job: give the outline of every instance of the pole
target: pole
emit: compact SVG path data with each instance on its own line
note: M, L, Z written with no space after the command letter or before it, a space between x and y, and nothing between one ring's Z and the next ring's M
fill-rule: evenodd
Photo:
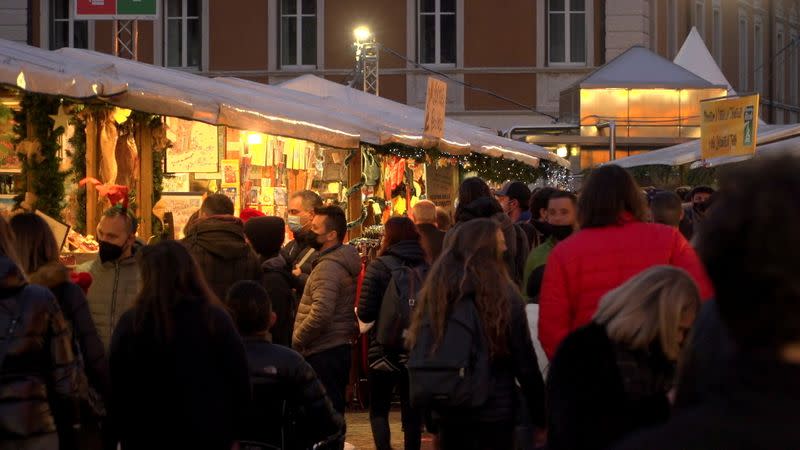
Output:
M609 122L610 134L610 160L612 161L616 160L616 122L613 120Z

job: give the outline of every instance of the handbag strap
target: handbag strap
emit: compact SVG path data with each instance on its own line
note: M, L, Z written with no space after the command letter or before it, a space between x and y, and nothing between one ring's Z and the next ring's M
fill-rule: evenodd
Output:
M21 313L17 314L18 303L16 295L11 298L12 310L12 319L7 329L3 344L0 348L0 377L2 377L3 373L2 369L11 344L12 339L18 323L21 319Z

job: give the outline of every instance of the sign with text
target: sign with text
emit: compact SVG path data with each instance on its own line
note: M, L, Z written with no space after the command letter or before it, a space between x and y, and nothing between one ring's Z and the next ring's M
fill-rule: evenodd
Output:
M731 156L751 154L755 152L758 123L759 94L708 100L701 102L701 153L702 159L708 159Z
M87 19L100 20L131 20L135 19L142 20L153 20L158 19L160 0L76 0L74 3L74 15L77 20Z
M423 135L427 138L438 138L440 139L444 137L444 131L447 91L447 84L443 81L430 77L428 78L427 89L424 131Z

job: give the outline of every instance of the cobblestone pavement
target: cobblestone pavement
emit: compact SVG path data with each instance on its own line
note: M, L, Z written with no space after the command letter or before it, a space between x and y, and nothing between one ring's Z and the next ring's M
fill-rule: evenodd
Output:
M369 450L375 448L372 436L369 419L369 415L367 411L346 412L347 430L346 442L352 445L354 450ZM390 422L392 437L392 447L399 450L403 450L403 434L401 430L400 417L399 411L392 411L390 414ZM430 435L423 435L422 450L433 450Z

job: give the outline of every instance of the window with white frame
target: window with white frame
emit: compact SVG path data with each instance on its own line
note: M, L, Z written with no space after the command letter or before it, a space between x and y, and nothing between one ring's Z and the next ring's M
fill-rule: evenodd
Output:
M783 57L775 58L775 68L774 66L775 73L774 77L775 83L775 101L782 102L785 100L785 70L786 68L783 63L784 59ZM775 47L777 52L781 52L784 48L785 44L784 37L784 31L782 26L778 24L776 35L776 45Z
M280 31L279 35L280 45L280 61L282 67L316 67L317 63L317 0L280 0Z
M554 64L585 64L587 51L586 34L586 0L548 0L548 47L549 63Z
M745 91L749 89L749 81L748 76L749 72L748 57L748 22L746 16L740 14L738 26L738 40L739 56L738 60L739 72L739 91Z
M705 2L702 0L696 0L694 4L693 24L697 29L700 35L704 40L706 39L705 30Z
M764 94L764 74L765 70L764 63L764 31L762 22L760 20L756 20L754 27L754 40L753 42L754 50L753 54L754 58L753 64L754 68L754 87L755 91Z
M165 10L164 57L165 65L169 67L196 68L201 68L202 40L202 23L201 18L202 0L165 0Z
M54 50L65 47L69 47L86 49L89 48L89 29L88 20L74 20L73 0L49 0L49 49Z
M677 35L678 31L677 16L677 0L668 0L667 22L668 50L669 59L675 57L677 53Z
M715 3L712 14L712 24L713 54L716 61L720 67L722 64L722 43L723 45L722 18L721 5Z
M418 0L418 61L423 64L455 64L457 49L457 31L456 0Z
M800 84L800 80L798 77L798 71L800 71L800 35L796 31L792 37L794 45L793 50L790 51L789 84L789 98L792 105L797 106L800 101L799 94Z

